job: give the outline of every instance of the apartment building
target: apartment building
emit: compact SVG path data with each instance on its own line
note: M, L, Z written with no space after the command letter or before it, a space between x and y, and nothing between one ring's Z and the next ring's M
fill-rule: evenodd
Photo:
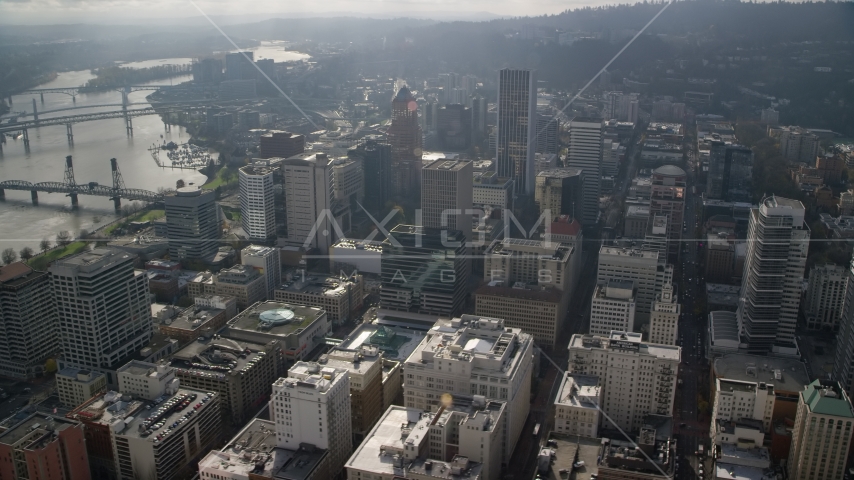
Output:
M520 435L530 408L530 386L533 367L533 337L520 329L507 327L503 319L465 315L452 320L438 320L404 364L404 403L406 407L425 410L441 406L443 394L481 395L489 400L503 401L507 403L507 416L504 451L506 459L510 456Z
M240 220L241 226L250 239L263 242L276 236L276 221L275 208L276 180L278 165L270 162L266 162L262 160L249 165L244 166L239 169L240 213Z
M787 464L790 480L826 480L843 478L851 445L854 410L849 397L837 382L814 380L800 393L792 438L792 443Z
M602 336L574 334L569 342L569 366L567 371L573 374L595 375L602 379L602 402L599 407L618 427L628 431L637 431L643 426L646 415L672 415L674 403L678 366L681 359L681 347L643 342L641 334L637 333L613 331L608 337Z
M825 265L816 265L810 270L808 286L805 296L804 312L808 329L838 331L842 317L846 290L848 282L848 274L846 268L840 265L827 264Z

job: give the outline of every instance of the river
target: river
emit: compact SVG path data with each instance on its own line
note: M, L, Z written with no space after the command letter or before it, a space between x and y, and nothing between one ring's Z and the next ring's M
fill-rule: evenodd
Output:
M121 118L73 124L74 146L68 146L65 126L43 127L29 130L30 152L26 154L22 139L14 140L8 137L0 160L0 180L63 181L64 158L72 154L76 183L97 182L104 185L112 185L109 158L116 158L127 187L156 191L161 187L173 189L178 179L199 184L204 183L205 176L193 170L165 169L158 168L147 149L153 143L162 143L163 139L185 144L190 138L184 129L174 126L168 133L158 115L133 118L133 138L126 137L124 122ZM91 231L117 218L110 199L81 195L79 199L80 209L70 209L70 199L60 194L39 193L39 206L32 206L29 192L6 190L6 202L0 202L0 250L11 247L17 251L27 245L37 251L42 238L54 239L58 231L66 230L76 236L81 229ZM38 95L29 94L12 96L12 111L32 112L34 97L40 112L76 106L121 104L120 92L101 92L77 95L76 104L68 94L45 94L43 104ZM81 86L94 76L88 71L61 72L56 79L37 88L52 88ZM83 108L53 113L40 114L40 118L93 112L119 110L120 105L101 108ZM140 91L129 94L129 102L145 102L133 108L141 108L147 105L145 98L151 91ZM190 75L152 82L149 84L176 84L190 80Z

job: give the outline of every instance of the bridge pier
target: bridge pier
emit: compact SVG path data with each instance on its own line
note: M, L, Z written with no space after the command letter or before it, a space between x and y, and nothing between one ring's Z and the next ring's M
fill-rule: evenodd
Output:
M114 208L116 212L121 212L121 198L119 197L115 197L114 199L113 197Z
M171 125L167 123L164 123L165 131L166 132L171 132Z
M25 152L28 153L30 152L30 143L28 135L28 131L25 127L22 130L22 135L23 143L25 147Z
M125 116L126 128L126 132L128 137L132 137L133 136L133 132L132 117L127 115Z
M72 209L78 209L79 206L78 201L78 195L75 193L71 193L73 194L69 194L71 201Z
M41 103L44 104L44 93L40 93L40 95Z
M5 190L1 188L0 189L0 201L5 201Z
M35 190L31 190L31 194L32 204L36 206L39 204L38 198L38 194L37 190L33 189Z
M36 101L33 97L32 101L33 109L33 113L34 121L37 122L38 122L38 114Z
M73 104L76 104L76 95L72 94L72 98Z
M66 124L67 130L67 138L69 146L73 146L74 142L73 135L72 126L71 122Z

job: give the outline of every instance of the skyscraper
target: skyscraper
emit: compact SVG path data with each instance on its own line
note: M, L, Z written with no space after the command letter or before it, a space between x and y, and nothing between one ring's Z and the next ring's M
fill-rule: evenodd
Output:
M381 263L381 305L387 309L449 316L459 313L467 296L468 262L465 256L465 235L460 231L446 231L418 226L400 224L392 229L388 238L384 241Z
M838 381L850 396L854 391L854 260L846 269L847 280L842 311L842 316L840 320L838 339L835 354L833 372L833 378Z
M467 149L471 143L472 110L461 104L450 104L438 109L437 128L437 133L440 149L445 150L458 151Z
M706 194L708 198L729 201L739 201L750 202L751 185L754 156L752 150L746 147L737 145L728 145L721 142L714 142L710 148L709 163L709 170L707 177Z
M181 187L175 192L164 197L170 260L177 261L187 259L201 260L212 258L217 252L221 229L219 223L214 190L203 190L197 186Z
M259 147L260 158L264 159L271 158L287 158L305 152L305 136L285 131L274 130L261 135Z
M56 261L49 269L54 297L58 313L63 355L62 366L98 369L111 367L147 345L152 333L152 321L146 272L133 270L134 255L107 248L96 249ZM108 372L108 384L114 384L115 380Z
M335 216L337 211L334 195L333 165L325 153L304 153L287 159L282 162L287 213L287 243L292 246L319 249L322 254L328 253L329 246L335 241L336 225L342 225Z
M501 69L499 73L498 87L496 155L498 176L514 179L514 193L519 194L533 195L534 185L534 155L537 147L536 136L536 72L531 70L523 70Z
M281 281L281 265L280 256L278 248L255 245L250 245L241 250L241 261L244 266L252 267L257 271L265 278L266 290L266 299L269 300L273 299L273 293L275 289L280 287Z
M677 298L673 291L673 286L667 283L662 289L660 293L656 295L656 299L653 304L650 322L650 330L649 339L651 343L670 345L676 345L678 330L678 322L681 311L681 305L677 302Z
M650 203L650 219L659 216L667 216L667 258L670 263L677 263L679 256L683 229L682 225L684 216L686 181L686 172L675 165L666 165L653 170Z
M274 198L275 188L274 174L277 167L261 160L249 165L239 168L239 178L241 227L251 240L265 241L276 236L276 222Z
M747 250L740 296L741 300L737 313L743 342L747 343L750 353L763 354L772 352L787 353L797 352L794 336L798 316L803 276L809 245L810 231L804 220L805 208L800 201L771 196L762 199L759 207L751 209L748 230Z
M239 80L254 79L256 71L253 62L254 53L250 51L243 52L227 53L225 57L225 80Z
M379 137L368 137L364 141L348 151L348 157L361 159L364 173L364 195L362 206L374 215L379 214L391 196L391 146Z
M471 161L462 161L442 159L430 163L423 168L422 175L421 198L422 226L443 230L460 230L467 239L471 238L472 226L472 216L470 212L472 205L473 176L472 165Z
M570 219L580 220L582 216L582 171L572 168L557 168L540 172L536 179L535 200L539 207L540 215L544 214L546 210L550 211L550 221L561 215L568 215Z
M852 437L852 425L854 425L854 409L848 396L837 382L815 380L800 393L787 466L790 480L843 479Z
M536 153L551 154L558 154L558 149L559 121L551 115L541 114L537 114L536 128L537 142Z
M391 123L387 135L388 141L391 146L392 182L392 190L394 195L406 196L416 192L420 185L420 173L422 157L422 131L418 119L418 106L415 98L405 85L398 92L392 101L392 114Z
M591 228L598 222L599 208L600 186L602 172L601 158L603 121L599 118L589 117L577 117L570 122L570 143L567 158L567 167L581 170L582 176L582 216L580 220L584 228Z
M26 379L41 375L44 369L45 361L58 351L59 332L56 308L52 294L48 272L37 272L21 261L0 267L0 329L3 333L0 337L0 366L5 376Z

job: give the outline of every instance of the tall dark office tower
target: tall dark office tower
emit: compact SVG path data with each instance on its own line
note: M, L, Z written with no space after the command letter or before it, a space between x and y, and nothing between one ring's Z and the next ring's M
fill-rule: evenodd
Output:
M498 88L496 152L497 170L499 177L505 177L514 179L514 193L529 195L534 191L534 155L536 151L536 71L503 69L499 73Z
M348 151L348 157L361 159L364 176L364 194L362 206L374 215L379 214L384 216L382 211L390 198L391 190L391 145L385 143L381 137L367 137L362 143Z
M222 61L217 59L209 58L204 58L192 63L193 82L204 83L219 83L222 79Z
M53 299L48 272L36 272L22 261L0 267L0 366L5 376L26 380L43 374L45 361L58 352L59 328L55 303Z
M257 71L253 65L254 57L254 52L238 52L225 54L225 79L229 80L255 79Z
M597 224L599 212L599 201L602 170L601 160L603 119L594 117L577 117L570 122L570 142L567 159L567 167L582 170L582 215L581 222L584 227L589 229Z
M686 174L684 170L674 165L666 165L653 170L650 203L650 221L656 216L667 216L667 258L669 264L678 262L682 236L682 228L685 206Z
M115 367L118 362L137 352L149 342L152 334L152 320L146 272L133 270L135 255L108 248L97 248L91 251L58 260L49 269L58 314L63 358L62 366L97 369ZM116 380L108 372L108 384L117 384Z
M838 381L850 396L854 390L854 258L847 269L847 281L843 306L843 311L837 338L833 370L833 378Z
M543 171L538 174L536 179L535 200L542 216L548 209L552 220L559 216L565 215L574 220L582 219L582 180L583 176L581 170L570 168L556 168Z
M418 108L416 100L408 88L403 86L392 101L392 113L391 124L387 132L388 142L391 146L392 178L392 191L394 195L405 196L417 192L420 187L420 174L422 158L422 130L418 121Z
M260 136L260 158L264 159L273 158L289 158L305 151L305 137L302 135L280 130L273 130Z
M558 142L559 124L558 120L551 115L538 114L536 123L537 141L536 153L551 154L558 154Z
M722 142L715 142L711 145L709 160L709 170L707 176L706 194L707 198L731 201L750 202L750 195L754 155L751 149L738 145L728 145Z
M391 236L384 241L381 263L381 303L383 308L452 317L459 314L468 294L467 261L465 254L465 237L461 231L436 229L400 224L390 231Z
M472 99L472 134L474 140L480 140L485 133L487 128L486 116L488 107L488 104L485 98L481 96L478 96Z
M185 259L210 259L217 253L221 231L215 201L215 192L211 190L202 190L195 186L179 188L177 192L165 196L164 199L170 260L179 261Z
M466 108L461 104L450 104L438 109L437 130L439 145L442 150L458 151L467 149L471 141L471 109Z
M740 296L740 303L737 313L743 341L748 344L748 351L756 354L779 353L796 354L795 331L798 316L805 265L809 246L810 231L804 220L805 208L800 201L772 196L761 199L760 207L751 209L748 230L746 256Z

